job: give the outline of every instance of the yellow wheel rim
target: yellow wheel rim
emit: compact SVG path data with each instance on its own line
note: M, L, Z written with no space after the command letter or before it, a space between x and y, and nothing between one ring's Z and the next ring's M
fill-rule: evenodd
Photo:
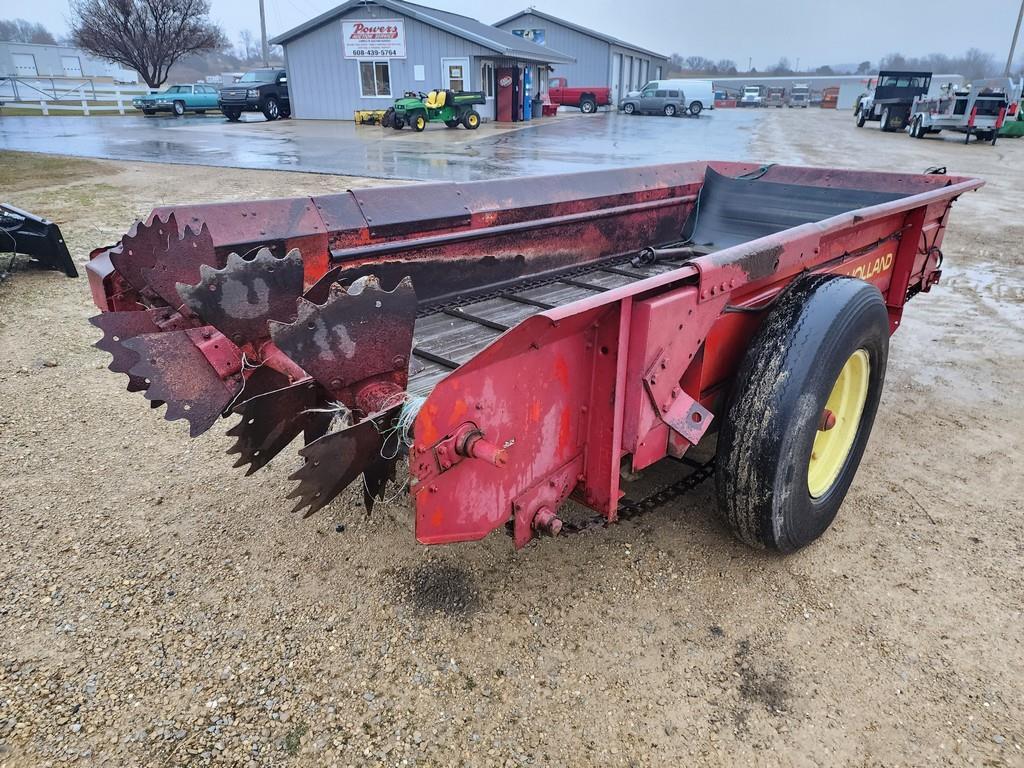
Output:
M856 438L867 396L870 376L870 360L865 349L858 349L849 358L840 372L826 404L826 412L823 416L816 435L809 461L807 479L810 496L816 499L826 494L835 482L845 464ZM828 411L834 416L834 425L826 429L828 419Z
M469 121L470 125L475 126L478 124L478 118L474 115L470 115L469 117Z
M417 128L421 128L425 127L425 119L421 117L417 117L416 122Z

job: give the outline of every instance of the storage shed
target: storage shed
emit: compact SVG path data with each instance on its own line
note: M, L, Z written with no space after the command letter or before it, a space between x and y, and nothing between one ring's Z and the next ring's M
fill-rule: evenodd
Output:
M551 47L539 45L468 17L399 0L351 0L271 40L284 47L293 115L298 118L329 119L352 119L355 110L384 109L407 91L424 92L437 89L483 91L488 102L479 110L484 119L521 119L521 106L528 91L532 97L545 87L551 66L573 64L573 58Z
M549 15L534 8L530 8L497 22L494 26L569 55L576 60L571 63L556 63L552 75L566 77L570 85L584 87L595 86L610 87L613 105L629 91L639 89L648 81L662 78L667 73L668 57L572 22Z
M37 78L97 79L123 83L138 83L138 74L119 65L96 57L79 48L67 46L0 41L0 76L33 80Z

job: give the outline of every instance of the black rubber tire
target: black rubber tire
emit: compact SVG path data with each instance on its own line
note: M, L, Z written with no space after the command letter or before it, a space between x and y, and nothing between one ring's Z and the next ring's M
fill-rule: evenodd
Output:
M669 104L665 106L663 112L666 117L676 117L677 111L675 105Z
M699 101L693 101L689 106L689 113L693 116L698 116L704 110L704 105Z
M465 128L469 130L476 130L479 126L481 122L481 115L475 110L469 110L464 117L462 123Z
M856 113L856 126L860 128L864 127L867 118L866 115L866 111L863 109L858 109Z
M229 109L225 108L222 112L228 121L232 122L236 122L240 119L241 111L236 109Z
M425 128L427 124L427 119L425 115L417 114L411 118L411 125L416 132L422 132Z
M597 109L597 105L595 100L589 97L585 97L580 100L579 107L580 111L585 114L591 114L595 113Z
M884 132L891 132L892 128L890 124L890 112L889 107L885 107L881 113L880 122L880 129Z
M397 116L393 119L392 128L399 131L404 127L405 123L403 118Z
M917 139L924 139L927 132L923 125L923 119L919 116L913 120L911 131L911 136Z
M737 537L749 545L787 553L798 550L820 537L834 520L858 468L877 411L887 364L889 336L888 314L882 297L875 285L850 277L835 275L813 275L797 281L783 293L753 337L733 383L731 396L720 425L716 464L716 487L719 512ZM858 429L844 463L832 485L817 499L810 495L807 478L810 456L823 410L841 369L853 353L861 348L867 352L870 364L868 389Z
M279 118L281 113L278 100L273 96L268 96L264 101L261 110L267 121L273 121Z
M184 102L180 101L175 101L172 105L172 113L175 117L179 117L184 116L185 112L185 106Z
M635 113L636 109L633 103L628 102L624 104L622 109L624 113L631 115Z
M446 127L453 129L459 127L460 121L456 119L452 119L454 120L449 120L445 121Z

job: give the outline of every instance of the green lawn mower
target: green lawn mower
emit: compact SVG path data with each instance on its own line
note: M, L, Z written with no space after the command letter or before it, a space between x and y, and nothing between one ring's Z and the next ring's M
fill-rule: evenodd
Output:
M409 92L395 102L394 106L385 115L382 123L386 128L389 123L396 131L409 124L417 132L423 131L428 122L442 122L449 128L455 128L462 124L466 129L474 130L480 126L481 116L473 106L485 104L484 92L459 92L436 90L426 94Z

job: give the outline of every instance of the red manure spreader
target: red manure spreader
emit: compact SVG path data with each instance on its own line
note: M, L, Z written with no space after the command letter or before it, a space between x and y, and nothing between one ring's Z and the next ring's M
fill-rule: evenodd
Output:
M405 461L418 541L429 544L474 540L506 527L518 548L540 533L559 534L563 504L571 498L611 523L623 512L671 498L671 487L639 501L627 501L623 480L667 457L680 459L677 489L714 474L720 512L741 541L789 553L811 542L830 526L852 482L872 426L884 381L890 336L900 325L905 302L940 279L943 236L953 200L984 182L950 175L881 173L726 162L698 162L469 183L437 183L361 189L319 197L159 208L113 246L94 250L87 269L111 370L196 436L229 417L236 465L254 473L301 435L293 511L317 512L353 482L361 484L367 509L386 495ZM713 458L700 464L684 454L704 439L716 440Z

